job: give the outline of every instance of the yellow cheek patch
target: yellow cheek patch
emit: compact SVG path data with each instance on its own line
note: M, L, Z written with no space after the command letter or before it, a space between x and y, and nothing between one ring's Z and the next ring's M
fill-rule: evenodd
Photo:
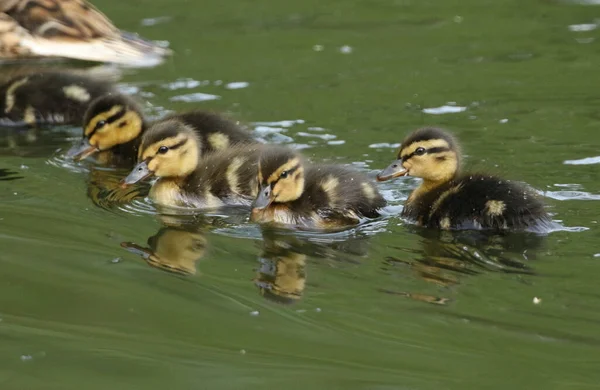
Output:
M213 133L208 136L208 139L209 143L214 150L222 150L226 149L229 145L229 138L227 135L220 133Z
M28 82L28 78L26 76L25 78L18 80L13 83L7 88L5 100L5 113L6 113L10 112L13 108L15 103L16 96L15 95L16 90L21 86L27 83Z
M89 101L91 97L88 91L84 88L80 86L76 85L70 85L62 88L63 92L67 98L80 102L84 103Z
M282 172L289 170L296 167L296 166L300 165L300 159L298 158L293 158L278 168L274 173L270 175L268 179L268 183L272 183L280 178Z
M425 149L436 148L450 148L450 146L446 140L440 139L430 139L432 140L414 142L408 145L401 150L400 154L400 158L403 158L415 152L417 148L422 147Z
M92 118L86 127L84 133L87 137L95 128L98 122L102 121L106 121L106 120L119 112L123 110L123 106L118 105L112 107L109 111L103 112L99 114Z
M148 169L153 172L156 172L159 166L159 161L158 163L157 159L153 159L149 161L147 165L148 165Z

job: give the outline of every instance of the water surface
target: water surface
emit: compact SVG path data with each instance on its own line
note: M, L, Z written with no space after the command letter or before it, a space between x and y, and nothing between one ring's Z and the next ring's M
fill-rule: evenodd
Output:
M463 142L467 166L527 182L543 194L554 219L566 228L541 237L533 234L490 238L472 234L450 235L419 230L394 215L347 232L324 235L263 230L246 222L244 212L158 218L146 200L117 205L94 187L94 183L119 180L117 173L67 161L61 156L82 131L76 127L45 130L35 136L3 129L0 147L0 385L2 389L247 389L282 388L419 389L596 388L600 382L599 294L596 289L600 263L600 197L597 75L599 30L594 27L600 8L557 1L307 1L294 3L271 1L198 2L156 0L130 3L101 0L94 2L118 25L150 38L169 41L176 54L157 68L126 71L121 88L145 100L148 116L198 107L223 111L248 126L260 138L301 148L311 159L351 164L372 174L392 161L396 145L409 130L428 124L453 130ZM409 179L380 186L386 197L398 208L417 182Z

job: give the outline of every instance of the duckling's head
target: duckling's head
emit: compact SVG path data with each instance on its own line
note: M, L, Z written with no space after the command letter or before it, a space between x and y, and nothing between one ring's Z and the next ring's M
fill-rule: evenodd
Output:
M132 184L150 176L176 178L186 177L194 171L198 164L200 155L200 141L193 128L176 119L170 119L155 124L144 133L138 153L138 164L124 180L124 184Z
M281 203L291 202L299 198L303 193L305 184L304 171L304 160L302 156L294 150L286 148L275 147L264 150L259 160L257 177L258 181L258 194L252 206L256 210L264 209L274 202Z
M89 107L86 112L83 123L84 133L84 137L80 144L74 146L67 152L67 156L72 158L77 161L85 158L97 152L108 150L122 144L132 141L142 133L144 123L140 107L134 100L124 95L110 93L97 98L91 102Z
M402 176L412 176L421 178L432 183L442 183L452 179L458 171L460 162L460 152L459 147L453 136L445 130L434 128L423 128L415 131L406 137L402 143L398 153L398 159L377 175L378 181L383 181Z

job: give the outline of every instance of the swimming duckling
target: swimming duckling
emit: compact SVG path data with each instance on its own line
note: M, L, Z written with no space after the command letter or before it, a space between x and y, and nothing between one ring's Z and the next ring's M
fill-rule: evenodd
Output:
M107 94L92 102L84 117L84 137L80 143L74 146L67 152L67 156L77 161L100 152L99 160L104 163L111 162L124 163L131 167L137 158L141 137L149 126L142 113L142 109L135 100L125 95L117 94ZM160 129L169 130L168 136L175 136L180 129L193 129L199 135L200 149L201 154L225 149L238 142L253 142L250 133L245 131L231 121L218 114L196 110L184 113L171 114L153 123L152 127L164 124ZM162 134L160 130L152 134ZM157 141L148 138L150 143Z
M460 174L460 152L458 144L452 135L443 130L435 128L422 128L407 136L398 153L398 159L378 175L378 180L383 181L402 176L412 176L422 178L423 182L410 195L402 212L403 216L416 221L418 225L444 229L492 229L497 230L530 228L542 223L548 223L550 218L536 194L520 184L485 174Z
M162 62L162 57L170 54L170 50L132 34L121 31L115 27L107 17L85 0L2 0L0 4L0 58L7 59L39 57L64 57L92 61L111 62L142 66L152 66Z
M257 192L256 176L258 157L263 145L258 143L238 143L218 152L201 156L205 142L193 127L174 121L166 121L153 126L143 135L139 152L139 163L123 181L124 186L135 183L149 177L159 177L158 181L153 184L149 196L157 203L164 206L178 207L215 208L228 205L249 205Z
M373 218L380 216L378 210L387 204L376 188L364 174L344 166L336 165L314 165L309 163L296 151L286 148L268 148L260 156L258 173L259 193L252 206L251 220L258 222L273 222L279 224L322 229L341 227L357 224L362 217Z
M7 126L25 126L71 124L80 124L91 101L98 97L115 91L113 84L105 79L85 75L53 71L46 71L16 76L0 86L0 125Z

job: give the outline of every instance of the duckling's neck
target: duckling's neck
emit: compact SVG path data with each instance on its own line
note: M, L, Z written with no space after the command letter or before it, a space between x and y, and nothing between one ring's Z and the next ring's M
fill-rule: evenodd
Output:
M445 180L425 180L412 192L406 202L412 202L420 197L425 194L430 192L452 180L455 177L452 177Z

